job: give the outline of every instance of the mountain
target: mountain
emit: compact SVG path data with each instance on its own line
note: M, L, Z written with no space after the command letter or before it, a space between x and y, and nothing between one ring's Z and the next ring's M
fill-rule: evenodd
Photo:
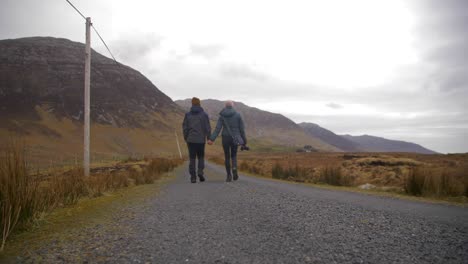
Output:
M366 135L360 136L342 135L338 135L331 131L321 127L319 125L312 123L300 123L299 125L303 128L306 133L319 139L346 152L409 152L425 154L436 154L436 152L425 148L417 144L408 142L386 139L384 138Z
M360 146L356 143L344 137L338 135L329 130L323 128L316 124L312 123L300 123L299 125L303 128L305 132L312 136L316 137L327 143L340 149L346 152L358 152L362 150Z
M251 107L240 102L235 102L234 108L242 115L246 128L246 133L251 142L256 144L265 146L269 145L295 147L302 147L305 145L310 145L317 150L324 151L339 151L339 149L324 142L318 138L307 134L301 127L291 120L282 115L261 110L257 108ZM202 106L208 114L212 120L217 120L220 112L224 107L224 102L219 100L208 99L201 102ZM191 99L174 101L186 111L189 111L191 104Z
M395 140L391 140L379 137L372 136L368 135L356 136L347 135L343 135L342 137L357 144L363 151L370 152L409 152L425 154L437 154L437 152L432 151L417 144L409 142Z
M21 136L29 145L33 146L32 153L42 156L46 153L51 156L81 156L83 117L84 59L84 44L64 39L48 37L33 37L29 38L0 40L0 130L1 144L10 136ZM91 65L91 151L94 156L102 156L157 153L176 153L174 137L174 128L178 127L183 117L183 110L139 72L129 67L116 62L92 50Z

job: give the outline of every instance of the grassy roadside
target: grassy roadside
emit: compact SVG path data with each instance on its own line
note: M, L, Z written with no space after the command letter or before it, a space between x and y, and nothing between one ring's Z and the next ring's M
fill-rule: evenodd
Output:
M294 153L290 152L278 153L259 153L255 151L239 153L238 167L240 171L270 179L277 179L289 182L293 182L320 187L396 197L405 199L455 204L464 206L468 204L468 154L440 155L426 155L411 153L335 153L329 152ZM224 164L222 156L211 156L210 160L218 164Z
M413 196L403 193L398 193L389 191L379 190L369 190L361 189L357 187L343 186L336 186L325 184L315 183L317 184L311 183L300 182L278 179L274 179L274 178L259 174L254 174L249 172L241 171L243 175L258 178L265 179L273 181L286 183L291 184L307 186L329 190L344 191L378 196L394 198L405 200L415 201L426 202L437 204L445 204L458 206L463 207L468 207L468 200L466 199L456 197L456 198L447 197L441 198L423 197L417 196Z
M182 160L159 157L148 158L144 160L135 160L119 162L112 165L92 168L89 176L85 177L81 168L76 168L69 170L58 169L49 171L38 171L34 174L27 160L26 147L19 145L13 145L0 152L0 245L0 253L13 234L34 228L44 216L58 209L74 205L84 199L104 196L128 187L154 183L166 173L171 171L183 162Z
M45 215L35 223L34 227L24 231L14 233L10 238L5 248L4 252L0 253L0 262L6 262L13 261L15 256L26 255L28 251L34 251L39 249L44 245L63 243L77 240L77 236L85 232L80 231L98 227L101 230L117 229L119 233L125 234L128 231L129 227L116 224L113 217L131 217L131 211L123 210L126 208L132 208L144 205L144 201L152 198L160 193L161 187L173 180L175 174L180 170L180 166L173 171L166 173L159 179L152 184L134 185L111 192L95 198L82 198L76 204L56 209L50 213Z

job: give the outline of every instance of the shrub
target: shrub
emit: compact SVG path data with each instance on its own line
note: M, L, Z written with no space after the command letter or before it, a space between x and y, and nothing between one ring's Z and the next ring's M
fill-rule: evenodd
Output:
M368 157L364 158L361 158L356 161L359 165L364 166L413 166L417 166L422 165L422 163L408 158L395 158L379 157L381 158L373 157Z
M37 210L40 206L40 202L37 198L39 193L38 191L39 183L37 179L32 179L28 172L28 167L24 157L24 149L18 145L9 146L1 155L0 160L0 229L2 232L0 251L3 250L6 241L14 228L20 223L32 218L37 212Z
M144 180L142 176L141 172L138 171L134 169L130 169L128 173L130 179L132 179L134 184L136 185L140 185L144 183Z
M87 194L92 197L97 197L101 195L107 191L114 191L121 188L129 186L129 172L117 172L113 173L109 172L104 172L97 174L91 174L88 178L84 178L86 185L87 190Z
M410 170L409 171L405 179L405 192L411 195L420 196L452 197L459 196L467 196L467 187L466 183L467 179L465 168L444 168L417 167Z
M149 184L154 183L154 181L160 178L162 174L168 172L172 170L177 166L182 163L182 160L178 159L157 158L153 158L146 167L142 168L138 166L132 167L129 172L129 177L134 180L135 185L145 184Z
M295 181L304 182L305 180L308 176L308 169L306 168L301 167L296 164L294 167L288 166L287 168L283 168L280 163L277 163L273 166L272 171L272 178L278 179L291 180Z
M351 184L350 179L349 177L344 177L340 166L329 166L325 167L321 170L320 175L319 181L328 184L338 186L342 186L349 185Z
M47 191L53 193L55 201L59 205L67 205L74 204L82 197L88 194L87 182L86 184L82 169L74 169L62 175L58 174L55 174L50 178L50 182Z
M244 171L248 171L250 168L248 163L244 161L242 161L239 166L239 170Z
M409 170L408 174L405 180L405 183L404 188L406 193L417 196L421 195L424 183L424 178L425 172L420 168L415 168L410 170Z
M282 167L279 163L275 163L275 164L272 169L272 178L277 179L283 179L284 175L284 171Z

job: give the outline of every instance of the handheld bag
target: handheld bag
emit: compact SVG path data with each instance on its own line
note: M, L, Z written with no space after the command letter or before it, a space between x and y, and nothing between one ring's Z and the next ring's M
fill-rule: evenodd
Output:
M233 135L229 126L228 126L226 121L224 117L222 116L219 117L222 119L224 127L226 128L229 134L232 138L235 145L244 145L245 143L241 136L239 135Z

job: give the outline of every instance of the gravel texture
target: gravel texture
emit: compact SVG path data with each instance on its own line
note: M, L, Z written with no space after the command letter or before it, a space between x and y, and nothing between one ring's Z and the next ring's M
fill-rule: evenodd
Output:
M224 183L223 168L209 163L206 172L207 182L191 184L185 166L176 170L177 179L163 188L162 193L136 205L121 208L113 215L108 223L70 231L72 238L61 241L49 241L44 246L15 259L19 262L68 263L72 262L87 263L468 263L468 209L448 205L434 204L361 194L320 189L302 185L242 176L238 182Z

